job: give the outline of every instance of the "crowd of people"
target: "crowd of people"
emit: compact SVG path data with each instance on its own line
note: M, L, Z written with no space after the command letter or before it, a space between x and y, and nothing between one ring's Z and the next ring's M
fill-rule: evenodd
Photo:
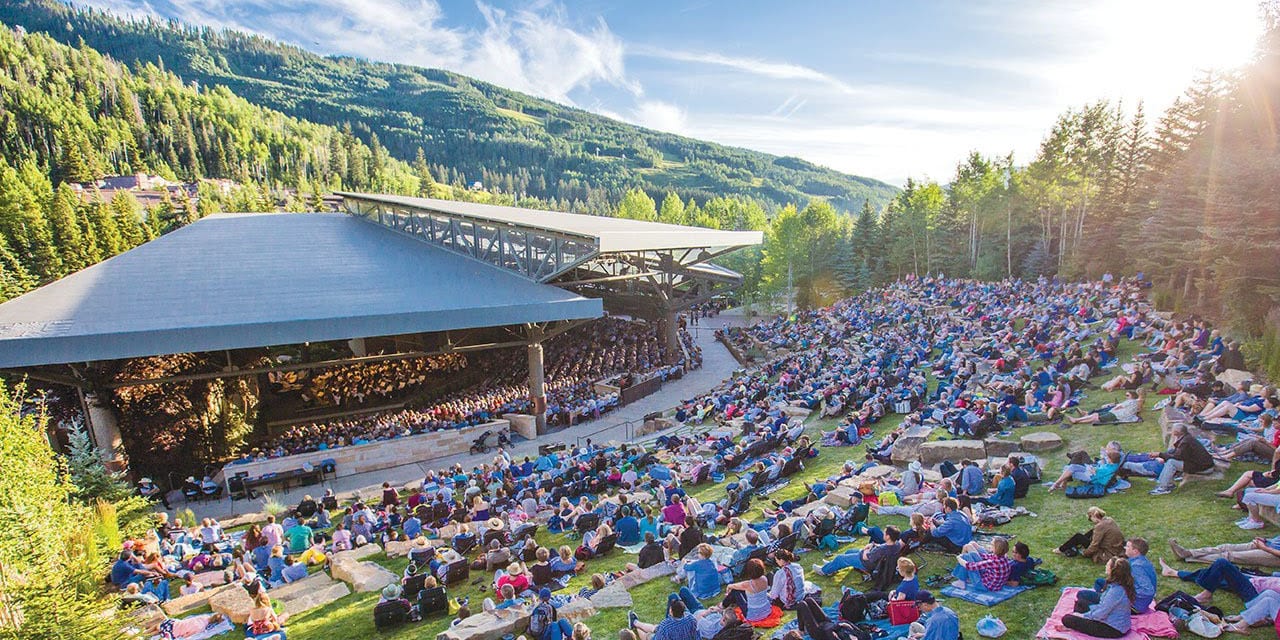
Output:
M368 398L401 396L426 390L424 386L443 371L469 375L480 382L417 407L293 425L247 452L246 459L273 458L485 423L507 414L528 412L532 404L525 379L524 351L508 349L395 362L345 366L315 374L309 386L313 395L340 404L344 399L361 402ZM598 417L618 407L617 394L597 394L594 382L622 372L644 377L677 378L689 369L701 366L701 352L686 332L682 332L683 351L669 359L656 325L614 317L607 317L556 336L546 342L545 382L547 419L550 425L568 425Z
M1262 510L1280 508L1275 389L1243 382L1234 388L1215 382L1239 349L1202 322L1174 320L1153 312L1139 280L1066 284L1055 280L988 282L911 278L835 305L725 332L740 351L767 354L759 366L681 404L676 421L705 428L658 437L650 446L594 447L517 460L502 450L489 464L431 471L405 495L387 484L379 500L305 499L276 521L233 538L209 520L191 528L166 520L144 539L129 542L112 572L112 581L140 602L169 597L162 578L179 577L187 588L200 573L217 572L264 603L249 623L251 633L285 623L269 606L272 587L306 575L308 565L323 566L334 553L371 543L408 542L410 563L399 583L388 586L372 614L380 627L451 616L456 624L474 613L529 616L533 640L591 637L591 625L563 623L556 612L576 599L591 597L624 575L667 563L676 581L660 621L630 615L622 640L746 640L756 628L781 628L787 640L846 640L879 619L903 620L890 610L911 610L911 639L958 640L960 618L924 586L915 557L922 552L954 555L949 586L967 591L996 592L1009 586L1041 584L1041 563L1026 543L980 530L980 524L1008 522L1035 481L1023 456L1012 455L989 474L978 459L944 463L932 482L919 461L872 481L862 473L894 459L895 444L909 430L939 430L973 438L1030 424L1114 424L1141 420L1151 393L1186 416L1164 452L1130 451L1111 441L1095 456L1080 451L1046 488L1100 499L1137 477L1155 478L1154 497L1172 493L1178 478L1213 468L1216 461L1254 459L1271 464L1271 471L1244 474L1221 494L1242 511L1241 529L1262 528ZM1124 637L1136 617L1155 609L1157 574L1146 538L1125 536L1117 518L1095 504L1084 511L1090 527L1052 550L1067 562L1076 557L1099 564L1101 576L1088 588L1070 592L1071 611L1059 620L1060 629L1100 638ZM1209 565L1200 571L1179 571L1161 561L1160 574L1198 585L1196 595L1166 608L1173 618L1240 632L1275 619L1280 603L1280 579L1249 575L1244 566L1280 567L1280 537L1189 549L1168 541L1178 559ZM866 460L849 460L830 477L806 477L804 495L777 503L768 494L803 471L807 460L865 442ZM831 554L810 575L862 574L865 583L835 594L819 594L798 557L811 548ZM447 595L470 572L482 572L488 595L476 604ZM1126 390L1125 399L1086 413L1077 407L1085 389ZM797 409L840 418L835 430L812 442ZM1241 614L1222 617L1207 609L1215 591L1230 590L1246 602ZM642 366L650 351L624 340L618 361ZM723 499L701 503L695 486L726 482ZM823 499L848 482L858 482L845 509ZM552 548L538 545L539 526L575 544ZM904 414L899 427L876 436L873 426L891 413ZM1122 365L1117 352L1123 340L1142 345L1141 353ZM600 557L629 554L613 571L596 571ZM1229 432L1236 440L1220 448L1197 435ZM565 586L579 574L590 582L575 593ZM608 360L592 356L590 366L606 371ZM907 518L902 526L883 524L894 516Z

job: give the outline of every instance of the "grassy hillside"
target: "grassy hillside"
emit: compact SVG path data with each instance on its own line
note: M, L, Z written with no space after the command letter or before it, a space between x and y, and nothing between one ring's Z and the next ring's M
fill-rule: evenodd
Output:
M867 199L879 206L897 191L894 187L872 179L847 175L794 158L783 158L641 128L440 70L318 55L260 37L160 21L128 21L97 11L78 10L52 0L20 0L0 5L0 21L48 34L68 44L84 43L125 63L158 62L188 82L225 86L249 101L302 119L335 126L350 123L357 135L370 144L377 138L397 159L412 160L421 146L439 181L457 184L484 183L486 187L579 205L580 209L592 211L618 199L626 189L639 186L655 194L668 190L703 201L713 196L744 195L774 204L803 203L815 196L827 198L840 209L854 211Z

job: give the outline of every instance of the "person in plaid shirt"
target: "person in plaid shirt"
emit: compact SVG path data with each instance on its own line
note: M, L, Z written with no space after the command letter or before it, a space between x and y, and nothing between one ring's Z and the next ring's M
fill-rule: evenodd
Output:
M983 589L991 591L997 591L1004 587L1009 579L1013 563L1007 556L1009 547L1007 539L998 536L993 542L991 553L981 550L973 542L965 547L965 552L957 557L958 565L953 571L953 575L964 584L966 589Z

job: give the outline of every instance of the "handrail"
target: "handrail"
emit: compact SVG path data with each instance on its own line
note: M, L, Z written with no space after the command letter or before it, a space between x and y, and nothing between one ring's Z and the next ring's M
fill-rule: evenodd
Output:
M624 427L624 440L630 442L633 438L634 432L635 420L616 423L602 428L595 431L577 436L575 440L575 448L581 445L585 440L601 433L621 427Z

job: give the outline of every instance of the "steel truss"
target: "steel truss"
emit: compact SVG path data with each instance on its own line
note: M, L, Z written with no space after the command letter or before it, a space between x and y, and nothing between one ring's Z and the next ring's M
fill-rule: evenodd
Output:
M508 270L530 280L571 290L589 297L602 298L613 311L648 317L658 317L683 310L742 284L742 275L709 262L713 259L744 247L708 247L618 252L601 252L597 238L462 214L396 204L346 194L343 204L347 212L433 245Z

